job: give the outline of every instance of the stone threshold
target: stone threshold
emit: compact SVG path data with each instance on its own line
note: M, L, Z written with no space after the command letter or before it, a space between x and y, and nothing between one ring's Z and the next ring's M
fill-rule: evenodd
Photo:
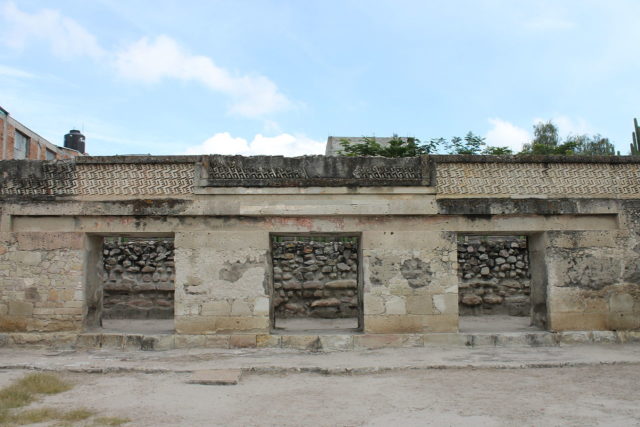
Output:
M269 334L198 335L166 334L99 333L95 332L79 333L0 333L0 347L40 347L81 350L100 349L131 351L141 350L146 351L199 348L233 349L254 348L275 348L321 352L380 349L385 348L448 347L548 347L581 344L617 344L640 343L640 331L569 331L557 332L538 331L532 332L488 333L436 333L414 334L345 334L335 333L302 335L298 334L283 335Z

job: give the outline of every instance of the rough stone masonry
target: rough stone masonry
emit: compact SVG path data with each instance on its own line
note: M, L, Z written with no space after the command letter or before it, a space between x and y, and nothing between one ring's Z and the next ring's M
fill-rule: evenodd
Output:
M287 289L284 295L300 307L286 313L312 315L325 311L348 312L356 295L362 303L361 323L363 336L457 332L459 316L471 305L459 303L469 294L481 297L483 311L493 304L487 296L510 296L502 281L526 279L518 274L519 253L493 257L494 266L486 265L490 275L478 264L465 272L457 242L462 235L510 235L527 237L530 313L533 323L550 331L640 329L640 159L635 157L552 157L430 156L402 159L308 156L299 158L223 156L116 156L77 158L71 161L0 161L0 331L7 333L66 331L76 333L95 326L110 308L101 271L105 237L173 239L173 265L158 260L159 250L135 279L128 275L125 259L114 253L116 263L132 287L163 286L174 280L174 317L177 336L201 334L209 340L241 334L246 341L270 340L274 316L282 311L285 269L281 258L274 258L273 237L282 236L340 235L358 237L357 248L338 250L342 259L319 266L316 247L312 248L320 274L305 266L305 247L295 248L293 274L302 273L301 289ZM322 297L309 287L305 296L304 282L323 282ZM464 287L486 277L498 284ZM501 257L510 268L494 270ZM351 287L356 262L358 289ZM337 290L325 296L326 287Z

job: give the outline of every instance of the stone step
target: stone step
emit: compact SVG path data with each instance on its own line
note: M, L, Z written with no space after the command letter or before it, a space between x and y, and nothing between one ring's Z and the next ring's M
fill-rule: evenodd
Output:
M579 344L615 344L640 343L640 331L573 331L555 332L537 331L531 332L488 333L437 333L415 334L338 334L330 333L278 335L274 334L195 335L173 334L143 334L90 332L86 333L12 333L0 334L0 347L27 346L78 349L111 349L127 351L150 351L193 348L214 348L231 349L254 348L277 348L323 352L390 348L462 346L467 347L544 347Z

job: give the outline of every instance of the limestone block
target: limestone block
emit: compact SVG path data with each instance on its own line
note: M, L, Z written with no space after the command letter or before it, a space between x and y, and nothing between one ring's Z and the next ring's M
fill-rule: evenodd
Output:
M627 293L612 294L609 299L609 307L610 311L615 312L633 312L634 304L635 302L633 296Z
M66 232L21 232L15 234L18 245L18 249L23 251L42 250L67 249L84 249L84 233Z
M366 333L385 334L408 333L418 333L423 331L423 316L413 315L364 315L364 330Z
M35 266L39 265L42 261L42 253L35 251L17 251L15 257L16 255L16 262L26 265Z
M216 316L176 316L175 321L176 331L180 334L226 333L245 332L261 332L266 333L269 329L269 320L268 316L260 317Z
M269 298L265 297L259 297L255 299L254 303L253 314L257 316L269 315L270 306L270 302Z
M405 299L397 296L389 296L385 302L385 313L388 315L403 315L407 312L406 308Z
M592 338L590 332L586 331L563 331L558 334L559 343L562 345L563 344L571 345L576 344L586 344L590 342Z
M227 300L216 300L218 301L213 301L202 304L201 314L204 316L227 316L231 314L231 306Z
M176 335L174 339L175 341L175 348L179 349L184 348L200 348L205 347L206 339L206 335Z
M432 296L433 306L438 313L445 314L458 314L458 294L440 294Z
M238 316L252 316L252 311L250 306L247 301L239 300L233 300L231 308L231 315Z
M468 344L467 336L462 334L456 333L425 333L424 336L424 346L448 346L452 345L457 346L464 346Z
M218 248L231 251L239 249L252 248L267 250L269 249L269 235L267 231L261 232L253 230L251 231L238 231L180 232L175 234L175 244L176 248L194 249L203 248Z
M609 314L609 328L615 330L632 330L640 328L640 313L632 312L613 312Z
M282 348L286 348L302 350L317 350L321 349L321 343L319 337L315 335L286 335L282 337L281 344Z
M344 351L353 349L353 340L354 336L350 335L321 335L319 337L322 348L322 350L327 351Z
M559 312L555 312L551 311L549 314L549 329L553 331L570 331L601 330L609 330L609 317L608 313Z
M21 301L9 301L8 306L8 314L11 316L32 316L34 307L33 303L29 302Z
M221 335L215 334L217 335L206 335L204 341L204 346L207 348L229 348L229 335Z
M381 297L368 294L364 294L364 315L376 315L383 314L385 310L384 299Z
M434 314L433 303L432 298L428 295L421 295L417 296L406 296L406 309L408 314Z
M124 338L123 334L102 334L101 341L101 348L118 349L123 349Z
M591 332L592 342L599 344L614 344L619 342L618 336L615 331L599 330L595 330Z
M255 334L237 334L229 336L229 348L255 348L257 345L257 339Z
M458 332L458 314L441 314L439 315L430 315L420 316L422 320L422 326L425 332Z
M390 348L413 347L421 347L424 345L423 336L418 334L374 334L370 335L366 334L364 335L357 335L353 337L354 345L353 343L355 349L371 349Z
M267 334L260 334L256 336L257 348L277 348L281 347L281 336L277 335Z

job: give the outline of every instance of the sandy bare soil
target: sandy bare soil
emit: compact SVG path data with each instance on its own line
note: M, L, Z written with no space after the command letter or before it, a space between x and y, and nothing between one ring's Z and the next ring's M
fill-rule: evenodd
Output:
M257 425L370 426L458 426L553 426L558 425L581 426L591 425L640 426L640 370L637 365L569 368L525 369L456 369L395 372L391 373L353 376L326 376L310 374L266 375L245 374L237 386L210 386L186 384L191 374L61 374L77 384L71 391L48 397L36 405L72 409L80 406L97 410L101 415L127 417L133 421L126 425L145 426L205 426L214 425L237 426ZM18 370L0 371L0 387L27 372Z

